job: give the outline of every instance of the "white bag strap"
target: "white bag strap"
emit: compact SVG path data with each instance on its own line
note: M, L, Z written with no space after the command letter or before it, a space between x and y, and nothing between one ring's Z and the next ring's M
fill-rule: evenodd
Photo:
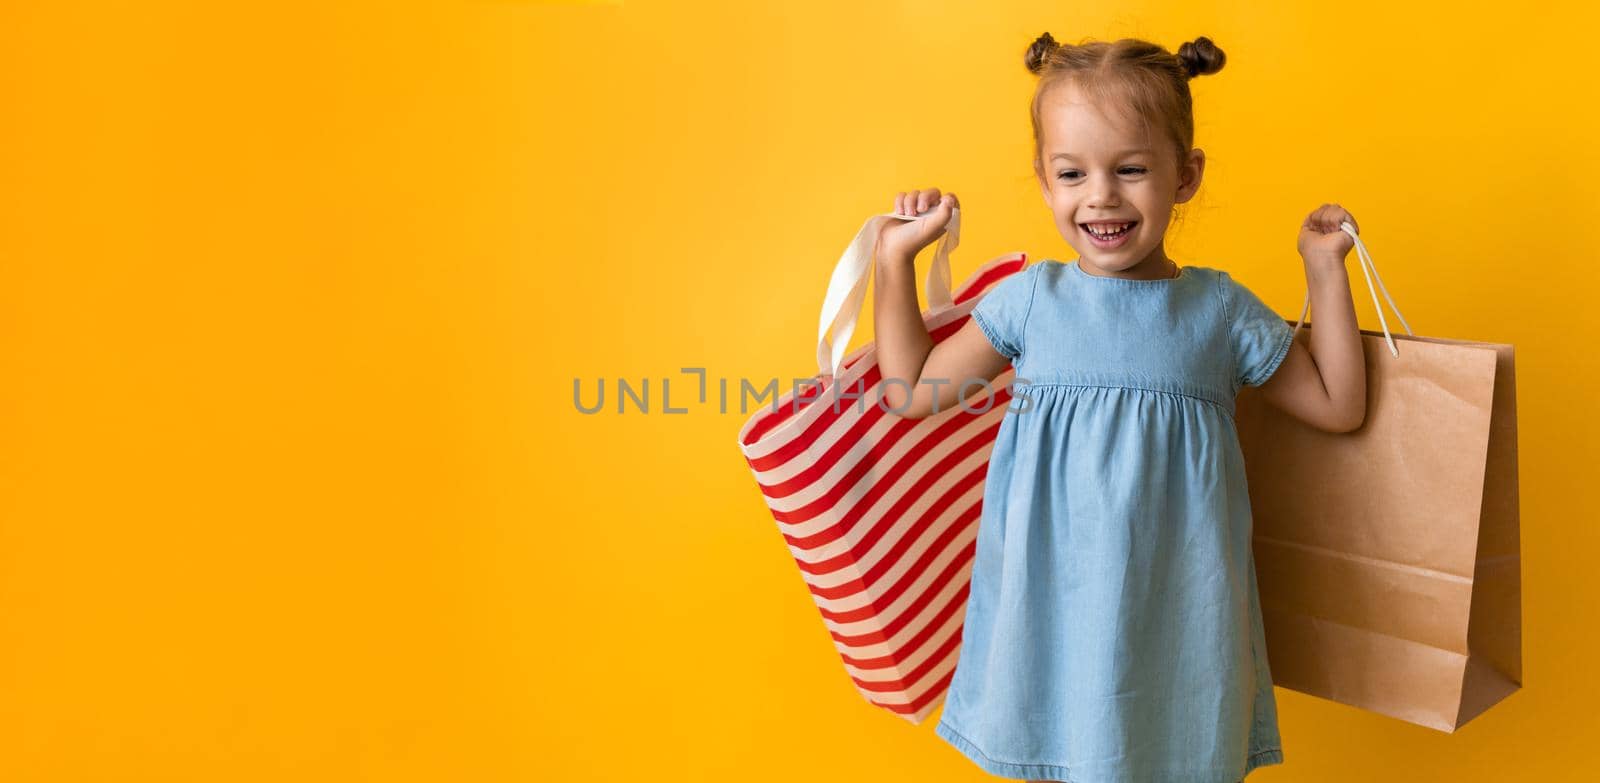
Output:
M845 352L861 311L872 268L880 229L889 220L922 220L937 207L915 216L890 213L875 215L868 219L846 249L834 268L820 314L817 353L819 375L836 377L842 365ZM930 308L939 309L952 304L949 255L959 244L960 209L953 207L945 232L939 241L925 283L925 294Z
M1378 288L1382 290L1384 296L1404 327L1407 334L1414 334L1390 296L1378 273L1369 253L1350 221L1342 221L1339 227L1353 238L1359 261L1391 354L1397 357L1398 353L1385 319L1372 283L1376 277ZM1296 333L1304 323L1310 308L1310 292L1308 288L1302 313L1294 328Z

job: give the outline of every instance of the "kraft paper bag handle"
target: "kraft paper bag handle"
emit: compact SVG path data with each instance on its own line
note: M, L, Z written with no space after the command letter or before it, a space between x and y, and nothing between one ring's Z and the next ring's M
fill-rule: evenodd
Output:
M1339 227L1353 238L1359 261L1391 354L1397 357L1398 353L1373 286L1374 277L1377 281L1377 285L1409 335L1414 335L1383 283L1367 250L1350 221L1342 221ZM1302 313L1294 328L1296 334L1304 323L1310 308L1310 292L1308 288Z
M935 207L918 215L878 214L868 219L844 252L834 268L820 314L817 353L819 376L837 377L851 336L858 320L872 268L880 228L889 220L922 220L934 211ZM949 255L959 244L960 209L953 207L945 232L939 241L923 287L931 309L948 307L952 302Z

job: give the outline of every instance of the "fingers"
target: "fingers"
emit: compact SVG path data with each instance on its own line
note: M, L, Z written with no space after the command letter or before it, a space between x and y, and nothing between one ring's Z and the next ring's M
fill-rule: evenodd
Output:
M944 194L937 188L931 188L898 193L895 198L894 213L902 215L917 215L942 204L943 195L949 195L952 207L960 207L954 193Z
M1340 224L1345 221L1349 221L1355 231L1359 234L1359 226L1351 213L1338 204L1334 203L1324 204L1312 211L1301 227L1323 233L1328 233L1340 231Z
M902 192L898 194L896 202L896 214L905 215L914 215L916 211L915 206L915 202L919 191Z
M1326 233L1337 230L1336 224L1332 222L1332 217L1334 213L1338 208L1336 204L1322 204L1315 213L1316 219L1316 227L1319 232Z

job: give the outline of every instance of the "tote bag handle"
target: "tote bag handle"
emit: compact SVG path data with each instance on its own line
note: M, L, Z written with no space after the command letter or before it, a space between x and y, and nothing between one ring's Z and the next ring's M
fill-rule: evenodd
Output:
M820 313L817 353L819 376L837 377L851 336L858 320L872 269L880 227L890 220L917 220L925 218L935 210L931 208L919 215L877 214L868 219L846 249L834 268ZM930 308L937 309L949 306L952 302L949 254L959 245L960 209L953 207L945 232L940 239L926 277L924 289Z
M1353 238L1359 261L1391 354L1397 357L1398 353L1373 286L1374 280L1398 318L1408 335L1414 335L1383 283L1367 250L1351 222L1347 220L1341 222L1340 228ZM1310 309L1310 292L1308 287L1302 313L1294 328L1296 334L1305 321Z

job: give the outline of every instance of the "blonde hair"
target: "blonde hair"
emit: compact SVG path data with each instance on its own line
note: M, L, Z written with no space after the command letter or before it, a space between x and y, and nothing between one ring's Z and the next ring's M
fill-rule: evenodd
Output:
M1207 36L1181 45L1175 54L1152 42L1129 38L1109 42L1088 40L1076 45L1058 43L1047 31L1028 46L1024 62L1029 71L1039 76L1031 107L1034 148L1033 165L1038 176L1043 180L1041 109L1043 97L1052 89L1071 82L1098 106L1110 107L1124 117L1164 132L1177 154L1175 160L1181 168L1193 147L1194 128L1192 98L1187 82L1195 76L1214 73L1222 68L1226 56Z

